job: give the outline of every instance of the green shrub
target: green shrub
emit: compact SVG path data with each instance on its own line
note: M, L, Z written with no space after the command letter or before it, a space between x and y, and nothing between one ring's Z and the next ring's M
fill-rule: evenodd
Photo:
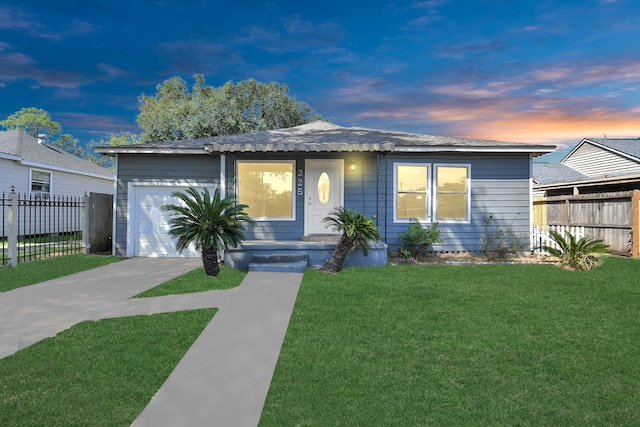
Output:
M590 270L598 265L599 259L597 255L608 253L608 245L604 244L603 241L587 236L583 237L578 240L569 232L565 233L566 238L554 230L550 230L549 234L551 238L560 248L556 248L548 246L543 246L543 249L560 259L561 264L578 270Z
M437 221L428 227L422 227L420 223L416 220L412 220L410 226L403 232L399 234L399 239L401 243L400 253L406 258L422 259L427 256L432 249L433 244L443 242L442 231L439 230Z
M329 215L321 220L336 230L342 232L331 258L324 266L324 270L329 273L336 273L342 270L345 261L347 257L356 247L360 246L365 257L368 256L369 247L369 240L378 241L381 237L377 227L370 218L358 212L354 209L348 209L343 207L339 207L331 211Z
M484 221L484 228L485 234L480 240L482 253L488 260L502 260L517 256L526 250L528 246L518 234L512 229L513 220L508 226L501 228L494 224L495 214L489 214Z

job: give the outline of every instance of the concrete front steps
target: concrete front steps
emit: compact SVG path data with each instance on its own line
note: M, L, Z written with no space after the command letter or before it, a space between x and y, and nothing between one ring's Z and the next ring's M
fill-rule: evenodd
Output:
M262 264L269 264L269 256L276 254L281 255L295 255L298 259L279 260L274 264L287 264L291 262L304 261L302 257L307 256L307 268L321 268L331 257L337 242L325 241L326 238L321 241L300 241L246 240L236 247L225 249L224 264L242 271L248 271L250 263ZM387 245L383 242L371 242L368 257L364 256L360 247L353 251L347 258L345 267L358 266L381 266L387 264ZM266 254L267 258L260 258ZM277 265L275 267L284 268Z
M305 271L309 263L308 255L305 253L283 253L281 254L273 253L271 254L254 254L248 266L248 271L275 272L294 272L301 273Z

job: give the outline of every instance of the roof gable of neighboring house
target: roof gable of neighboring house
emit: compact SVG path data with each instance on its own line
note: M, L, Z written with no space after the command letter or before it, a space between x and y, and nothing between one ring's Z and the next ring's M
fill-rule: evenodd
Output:
M358 151L381 152L510 152L529 153L536 155L552 152L555 146L526 144L520 143L439 136L369 129L355 127L347 128L322 121L317 121L290 128L254 132L182 141L167 141L149 144L99 148L95 151L106 154L129 153L163 153L168 154L191 153L195 154L253 152L345 152Z
M563 183L588 179L587 176L577 171L562 163L556 162L535 162L533 165L533 177L535 184L540 185Z
M11 131L0 132L0 158L6 158L12 160L18 161L23 165L50 169L107 179L114 179L114 175L112 171L85 160L52 146L39 143L37 139L20 130L9 130Z
M599 139L585 138L568 154L565 157L561 162L575 170L591 178L595 178L636 174L640 173L640 139Z

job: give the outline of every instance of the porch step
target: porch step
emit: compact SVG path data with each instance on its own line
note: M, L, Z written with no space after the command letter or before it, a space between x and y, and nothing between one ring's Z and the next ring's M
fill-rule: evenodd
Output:
M335 243L339 240L340 236L341 235L331 234L318 234L316 235L311 235L303 236L301 240L307 242L320 242Z
M290 253L288 254L256 254L252 256L252 259L248 267L248 271L279 272L304 272L308 266L308 255L305 253Z

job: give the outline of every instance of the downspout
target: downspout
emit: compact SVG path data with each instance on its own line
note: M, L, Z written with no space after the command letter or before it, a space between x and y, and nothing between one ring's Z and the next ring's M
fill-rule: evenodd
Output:
M220 154L220 190L221 198L224 198L226 195L226 157L224 154Z
M530 231L529 233L530 251L534 251L536 242L534 240L534 218L533 195L533 156L531 153L529 156L529 219L529 227Z
M380 228L381 221L384 228L383 233L384 243L388 244L388 231L387 233L388 226L386 214L387 214L387 157L388 152L382 152L376 156L376 182L377 186L376 191L376 203L377 227ZM380 210L382 204L382 213ZM381 197L383 198L381 202Z
M115 177L114 184L114 193L112 205L112 255L116 257L116 229L117 219L118 181L118 162L119 158L117 154L115 154L114 159L114 173Z

